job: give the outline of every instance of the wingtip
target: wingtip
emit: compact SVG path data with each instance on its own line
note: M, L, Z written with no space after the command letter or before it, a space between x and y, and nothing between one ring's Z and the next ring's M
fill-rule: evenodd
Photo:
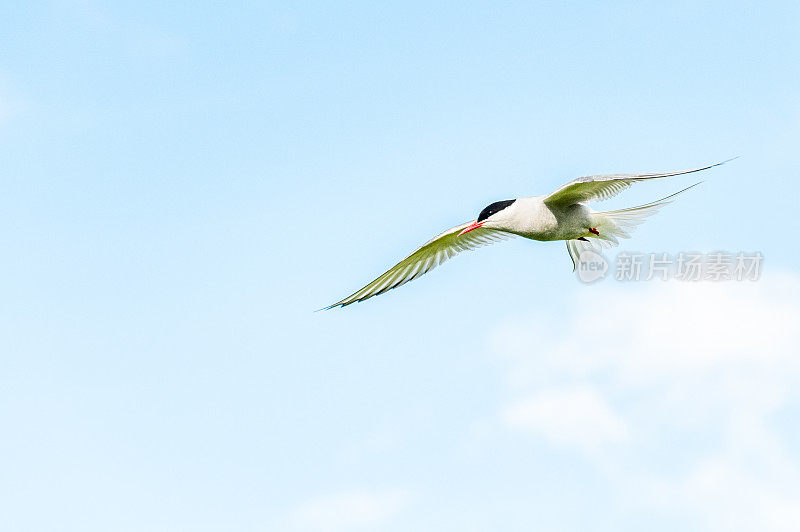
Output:
M668 197L672 197L676 196L693 188L705 182L704 180L701 180L683 189Z
M742 156L740 155L736 155L738 156L733 157L715 164L713 165L711 165L711 167L718 166L725 164L732 161L740 158Z
M337 307L343 308L349 305L359 301L360 300L346 302L346 299L313 311L316 313L326 311L333 309Z

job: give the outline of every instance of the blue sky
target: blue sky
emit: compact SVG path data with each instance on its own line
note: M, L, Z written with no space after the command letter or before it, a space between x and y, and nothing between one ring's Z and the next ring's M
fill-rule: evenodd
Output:
M800 7L794 2L694 2L322 3L59 2L0 5L0 112L2 303L0 307L0 517L4 531L305 530L795 530L800 520L799 292L798 247L794 242L800 131ZM762 251L764 277L758 283L577 283L563 244L515 240L465 255L399 290L339 311L312 312L352 292L440 230L471 219L491 201L543 193L584 174L672 170L715 162L737 155L742 158L702 175L705 182L647 222L621 249L631 251ZM614 209L659 198L695 182L686 176L635 187L603 205Z

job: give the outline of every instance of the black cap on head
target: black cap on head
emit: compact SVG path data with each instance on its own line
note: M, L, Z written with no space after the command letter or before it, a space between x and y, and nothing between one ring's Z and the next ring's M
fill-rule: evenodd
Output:
M492 203L481 211L477 220L479 222L484 220L496 213L506 208L515 202L517 200L511 199L513 200L505 200Z

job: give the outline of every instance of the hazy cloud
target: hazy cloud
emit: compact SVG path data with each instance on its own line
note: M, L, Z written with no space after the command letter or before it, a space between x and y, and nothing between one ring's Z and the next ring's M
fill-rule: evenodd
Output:
M615 413L602 396L592 389L585 388L546 390L535 394L509 405L502 413L502 420L506 426L538 433L554 443L575 446L587 452L592 452L604 443L625 441L627 434L627 424Z
M376 527L380 527L405 508L410 502L410 494L402 490L351 490L322 496L306 501L292 510L288 519L289 527L294 530L325 531L355 530Z
M565 323L553 324L545 314L510 320L495 329L491 344L508 366L510 402L497 414L503 426L539 434L552 444L590 453L617 491L620 500L663 509L666 514L688 514L714 530L800 530L800 455L787 438L793 424L779 421L781 415L800 407L800 277L786 274L769 276L758 282L694 283L667 282L630 285L611 283L579 293L581 299Z

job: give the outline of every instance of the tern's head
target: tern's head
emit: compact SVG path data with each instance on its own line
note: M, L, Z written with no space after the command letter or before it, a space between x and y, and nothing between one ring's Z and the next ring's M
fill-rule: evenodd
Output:
M468 226L459 233L460 236L468 232L488 224L489 226L494 225L502 225L502 223L507 217L508 212L506 209L513 204L516 200L512 199L495 202L489 205L481 211L476 221Z

